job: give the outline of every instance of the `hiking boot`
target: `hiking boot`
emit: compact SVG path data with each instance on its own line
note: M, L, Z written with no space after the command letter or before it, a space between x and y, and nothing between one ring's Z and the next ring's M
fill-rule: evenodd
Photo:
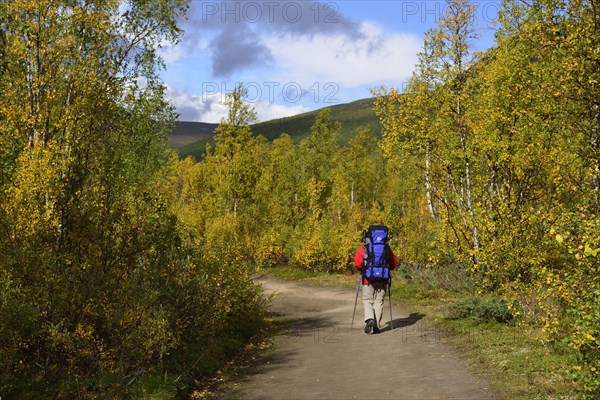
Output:
M375 322L374 319L370 319L366 321L366 325L364 331L368 334L372 333L373 330L375 326Z

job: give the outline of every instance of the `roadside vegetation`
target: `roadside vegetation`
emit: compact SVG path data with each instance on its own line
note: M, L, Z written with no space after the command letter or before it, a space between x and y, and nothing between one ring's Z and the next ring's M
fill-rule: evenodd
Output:
M232 243L236 235L223 235L215 229L200 234L179 216L175 204L175 155L166 151L166 140L175 116L156 73L160 63L155 48L165 40L175 41L180 32L174 23L186 9L186 1L173 0L140 2L100 1L81 2L12 0L0 2L0 397L4 399L185 398L262 329L264 322L260 292L250 279L250 267Z

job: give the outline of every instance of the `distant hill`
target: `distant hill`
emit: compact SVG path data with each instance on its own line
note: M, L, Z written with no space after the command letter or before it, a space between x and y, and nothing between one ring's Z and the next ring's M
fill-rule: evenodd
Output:
M381 126L372 108L374 101L373 97L348 103L325 107L331 109L331 118L342 123L342 129L340 139L340 144L345 144L353 137L358 127L366 127L377 136L381 136ZM180 157L184 158L191 155L197 159L202 158L207 143L211 141L212 133L217 124L181 122L169 142L170 147L177 148ZM256 135L262 135L271 141L279 137L283 132L291 136L297 141L308 136L319 110L316 110L294 116L270 120L252 125L251 130ZM191 141L197 136L197 140ZM184 143L184 145L174 145Z
M218 124L197 122L177 122L173 133L168 137L168 147L177 149L209 138L214 134L214 130Z
M355 134L357 127L366 127L376 134L380 136L381 126L372 108L374 102L373 98L359 100L349 103L326 107L331 109L331 119L342 122L342 130L340 140L342 144L347 142ZM309 135L310 128L315 121L316 117L320 110L316 110L294 116L271 120L259 123L252 126L252 132L258 135L262 135L271 140L275 139L281 135L281 133L286 133L298 140Z

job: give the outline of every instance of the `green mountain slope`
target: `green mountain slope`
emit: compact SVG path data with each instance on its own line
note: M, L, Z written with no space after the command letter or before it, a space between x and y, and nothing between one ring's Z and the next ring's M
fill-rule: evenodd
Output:
M342 122L341 142L345 143L353 136L357 128L363 126L369 128L373 133L380 134L381 127L372 108L374 99L368 98L345 104L330 106L332 119ZM298 140L299 139L308 136L311 127L314 122L317 115L320 110L316 110L299 115L272 120L259 123L252 126L253 133L262 135L271 140L279 137L281 133L286 133Z
M177 149L197 142L201 140L209 139L214 134L214 130L218 124L197 122L177 122L173 133L168 137L168 147Z
M374 101L373 97L344 104L330 106L332 119L342 122L342 129L340 139L341 144L347 143L359 127L365 127L371 130L375 135L380 136L381 132L381 126L372 108ZM294 116L271 120L255 124L251 128L254 135L264 135L270 142L285 132L297 141L308 136L319 110L316 110ZM180 146L170 146L177 149L180 158L192 156L199 160L205 151L206 144L212 141L211 137L203 137L195 142ZM178 143L184 142L183 137L191 137L176 132L180 137ZM193 129L193 125L186 125L188 129ZM202 124L206 126L217 124Z

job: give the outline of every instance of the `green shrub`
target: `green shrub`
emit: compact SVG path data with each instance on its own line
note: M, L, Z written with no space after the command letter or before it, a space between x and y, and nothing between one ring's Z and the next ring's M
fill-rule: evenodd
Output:
M501 323L505 323L513 320L513 316L505 300L496 296L488 298L482 298L475 296L468 296L451 305L449 308L447 317L450 319L472 319L479 322L489 322L493 321Z

